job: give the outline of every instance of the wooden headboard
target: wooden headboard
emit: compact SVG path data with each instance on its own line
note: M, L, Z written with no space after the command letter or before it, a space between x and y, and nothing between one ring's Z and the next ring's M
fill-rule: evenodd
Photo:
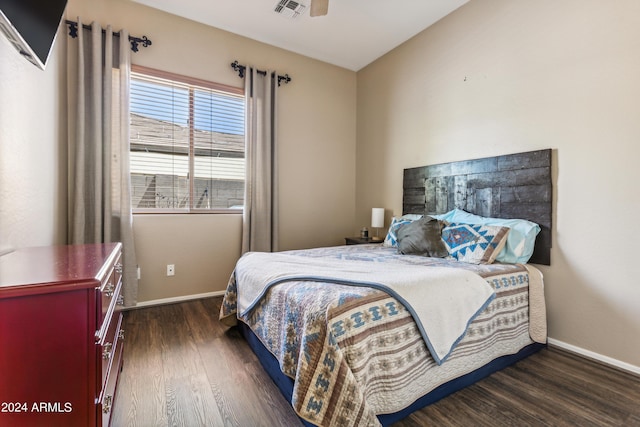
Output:
M403 183L403 214L439 214L457 208L480 216L511 219L516 218L529 220L540 225L541 230L536 239L535 250L529 262L546 265L550 264L552 203L551 149L536 151L405 169Z

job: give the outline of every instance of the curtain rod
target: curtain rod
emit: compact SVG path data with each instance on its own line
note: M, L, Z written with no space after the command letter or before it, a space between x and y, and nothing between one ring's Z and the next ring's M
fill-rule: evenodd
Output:
M129 35L129 40L131 44L131 49L134 53L139 51L138 45L142 44L143 48L152 45L152 41L145 36L141 38ZM66 20L65 22L69 28L69 36L73 38L77 38L78 34L78 23L74 21ZM90 30L91 26L83 23L83 28ZM113 34L119 38L120 34L114 32ZM102 29L103 34L106 32Z
M233 69L237 72L240 78L244 78L245 74L246 66L239 64L237 60L230 64ZM277 76L278 80L278 85L279 87L283 81L286 85L287 84L292 81L291 77L287 74L283 75L285 76L279 75ZM267 71L261 70L255 70L262 75L266 75Z

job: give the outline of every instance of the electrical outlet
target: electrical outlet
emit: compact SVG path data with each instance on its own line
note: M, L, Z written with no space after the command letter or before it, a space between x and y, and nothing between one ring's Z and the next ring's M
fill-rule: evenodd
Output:
M173 264L168 264L167 267L167 276L174 276L175 274L175 265Z

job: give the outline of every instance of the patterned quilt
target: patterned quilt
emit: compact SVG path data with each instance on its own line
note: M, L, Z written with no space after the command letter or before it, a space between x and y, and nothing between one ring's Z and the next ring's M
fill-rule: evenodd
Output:
M428 392L454 378L472 371L502 355L513 354L532 342L529 333L529 271L522 265L491 264L478 266L440 259L398 254L395 248L385 248L378 245L356 245L285 252L293 256L349 259L379 263L394 263L471 269L483 277L495 289L496 297L470 325L465 335L444 364L438 366L431 356L410 313L398 300L378 289L309 281L291 281L272 287L252 310L240 317L279 361L281 370L295 380L291 405L301 417L317 426L380 426L376 414L392 413L403 409ZM234 324L238 315L236 306L238 285L235 275L231 275L219 318L228 325Z

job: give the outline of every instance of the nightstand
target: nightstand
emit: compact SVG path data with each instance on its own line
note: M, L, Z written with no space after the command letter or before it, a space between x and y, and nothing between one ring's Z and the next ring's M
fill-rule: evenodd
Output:
M362 244L377 243L381 243L385 240L383 238L367 237L369 238L355 237L346 237L345 240L346 245L355 245Z

